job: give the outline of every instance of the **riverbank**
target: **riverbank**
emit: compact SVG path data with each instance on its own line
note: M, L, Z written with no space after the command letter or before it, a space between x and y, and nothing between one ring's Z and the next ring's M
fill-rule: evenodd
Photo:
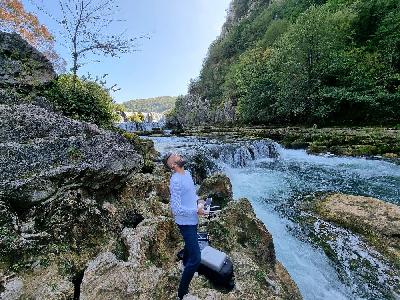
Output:
M172 134L183 136L218 136L231 135L239 137L256 138L269 138L277 142L290 149L305 149L310 153L331 153L336 155L357 156L379 156L400 161L400 129L393 128L373 127L356 127L352 128L340 127L318 128L296 127L284 127L274 128L258 126L252 127L227 127L201 126L180 130L173 130Z

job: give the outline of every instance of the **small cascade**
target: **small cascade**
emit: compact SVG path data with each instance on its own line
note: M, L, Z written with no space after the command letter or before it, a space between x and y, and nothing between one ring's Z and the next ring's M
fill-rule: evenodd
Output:
M232 167L244 167L248 166L251 162L256 160L266 158L270 158L274 159L279 157L278 144L269 140L254 140L250 141L235 143L221 145L211 150L213 157L220 162L230 165Z
M125 130L129 132L144 131L152 131L154 127L155 128L161 128L161 129L165 127L165 120L161 120L156 122L147 121L139 123L133 122L122 122L117 124L117 128L118 127Z

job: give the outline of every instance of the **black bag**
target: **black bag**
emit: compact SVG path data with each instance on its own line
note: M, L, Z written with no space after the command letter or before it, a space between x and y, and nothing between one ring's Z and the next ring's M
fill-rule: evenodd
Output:
M199 265L198 272L199 274L203 275L211 281L214 285L229 289L229 290L233 289L234 285L233 270L233 265L231 260L227 257L222 267L218 272L213 270L202 264Z
M231 290L234 286L234 281L233 264L229 257L226 258L220 270L216 271L201 263L197 270L200 275L203 275L211 281L215 286ZM205 232L198 232L198 239L200 250L203 250L205 247L210 245L209 240L208 234ZM177 255L179 260L183 260L184 250L182 249Z

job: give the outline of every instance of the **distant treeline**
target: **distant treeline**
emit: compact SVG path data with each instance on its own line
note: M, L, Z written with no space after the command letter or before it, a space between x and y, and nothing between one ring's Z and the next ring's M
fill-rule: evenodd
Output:
M159 97L144 99L140 99L130 100L121 104L126 108L127 111L150 112L160 112L158 113L164 112L173 108L175 104L176 97L166 96Z
M326 125L345 124L349 125L366 124L400 124L400 0L283 0L279 1L251 0L233 0L221 36L212 43L198 79L192 81L189 87L189 94L196 94L197 99L208 99L212 109L220 109L227 100L236 107L236 116L245 124L322 124Z

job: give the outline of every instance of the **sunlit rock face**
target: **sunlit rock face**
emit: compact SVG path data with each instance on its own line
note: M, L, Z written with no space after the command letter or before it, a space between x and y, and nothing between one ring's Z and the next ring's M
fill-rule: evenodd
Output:
M323 197L316 207L316 211L324 220L334 222L357 233L359 233L366 237L368 241L394 260L400 268L400 208L398 205L385 202L375 198L335 193L336 194L329 194Z

